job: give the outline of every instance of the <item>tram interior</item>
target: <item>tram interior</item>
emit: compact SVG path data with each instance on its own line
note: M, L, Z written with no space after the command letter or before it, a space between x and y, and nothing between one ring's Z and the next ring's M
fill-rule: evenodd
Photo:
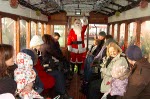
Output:
M53 35L57 31L60 35L59 43L64 56L69 60L69 53L67 47L67 38L69 34L70 29L73 27L73 23L75 19L80 19L83 17L88 17L88 27L84 35L84 42L87 50L89 49L93 43L94 37L98 35L102 31L106 32L106 34L110 34L117 41L120 46L125 46L126 49L130 44L134 44L140 47L145 57L149 58L150 54L149 55L150 49L150 41L149 43L150 35L150 6L150 0L0 0L0 44L9 44L13 46L15 50L15 57L19 51L25 48L29 48L31 38L35 35L41 35L48 34ZM74 99L86 99L86 96L82 94L79 90L82 82L81 78L75 74L71 82L70 86L67 90L70 95L74 97ZM84 66L81 67L84 68Z

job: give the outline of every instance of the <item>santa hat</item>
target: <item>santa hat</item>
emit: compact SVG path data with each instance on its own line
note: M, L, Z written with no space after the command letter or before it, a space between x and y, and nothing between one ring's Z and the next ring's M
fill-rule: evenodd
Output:
M30 43L30 48L40 45L44 43L41 36L37 35L34 35L31 40Z

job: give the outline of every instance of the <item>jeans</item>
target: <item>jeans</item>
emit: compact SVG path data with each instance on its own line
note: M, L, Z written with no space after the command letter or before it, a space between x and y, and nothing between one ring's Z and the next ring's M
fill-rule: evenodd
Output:
M65 85L65 81L64 74L61 72L57 70L53 70L55 71L48 72L48 74L54 77L56 81L55 85L55 89L57 93L61 94L65 94L66 92Z
M99 80L95 80L90 83L88 91L87 99L101 99L99 98L103 96L103 93L100 92L100 88L102 80L100 78Z
M91 62L92 63L94 59L94 56L93 55L89 55L85 60L84 71L84 79L85 81L89 81L90 78L92 74Z

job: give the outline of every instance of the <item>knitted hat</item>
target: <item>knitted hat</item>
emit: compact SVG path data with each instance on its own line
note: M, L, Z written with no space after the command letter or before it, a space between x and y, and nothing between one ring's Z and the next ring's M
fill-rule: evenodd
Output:
M31 58L34 64L35 59L36 59L35 55L33 51L29 49L24 49L20 51L22 52L30 56L31 56Z
M103 31L102 31L98 34L101 36L105 37L106 35L107 34Z
M142 57L142 53L141 49L137 46L136 45L132 45L128 47L126 51L126 55L129 59L134 60L136 61L141 59Z
M41 36L37 35L34 35L31 40L30 43L30 48L40 45L44 43Z

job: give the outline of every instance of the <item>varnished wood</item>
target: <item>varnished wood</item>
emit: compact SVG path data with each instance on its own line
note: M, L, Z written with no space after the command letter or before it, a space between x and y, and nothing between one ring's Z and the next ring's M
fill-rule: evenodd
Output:
M137 21L136 24L137 22L136 33L136 43L135 41L136 45L140 46L140 40L141 28L141 23L142 25L141 21Z
M50 23L47 23L46 26L46 34L50 34L50 30L51 26L50 28Z
M128 31L129 23L125 23L125 39L124 40L125 44L125 48L127 48L128 44Z
M36 30L35 35L39 34L38 33L38 22L36 22Z
M114 38L114 24L112 24L112 32L111 33Z
M2 42L2 16L0 14L0 45Z
M119 43L120 39L120 24L118 24L117 33L117 40Z
M15 43L16 47L16 55L20 50L20 19L18 17L16 21L15 20L16 24L16 45Z
M29 21L25 24L27 24L27 29L26 27L27 31L26 29L27 33L27 34L26 37L27 35L26 43L27 43L26 47L29 48L31 36L31 21Z
M45 35L44 34L44 25L45 24L41 23L41 36Z

